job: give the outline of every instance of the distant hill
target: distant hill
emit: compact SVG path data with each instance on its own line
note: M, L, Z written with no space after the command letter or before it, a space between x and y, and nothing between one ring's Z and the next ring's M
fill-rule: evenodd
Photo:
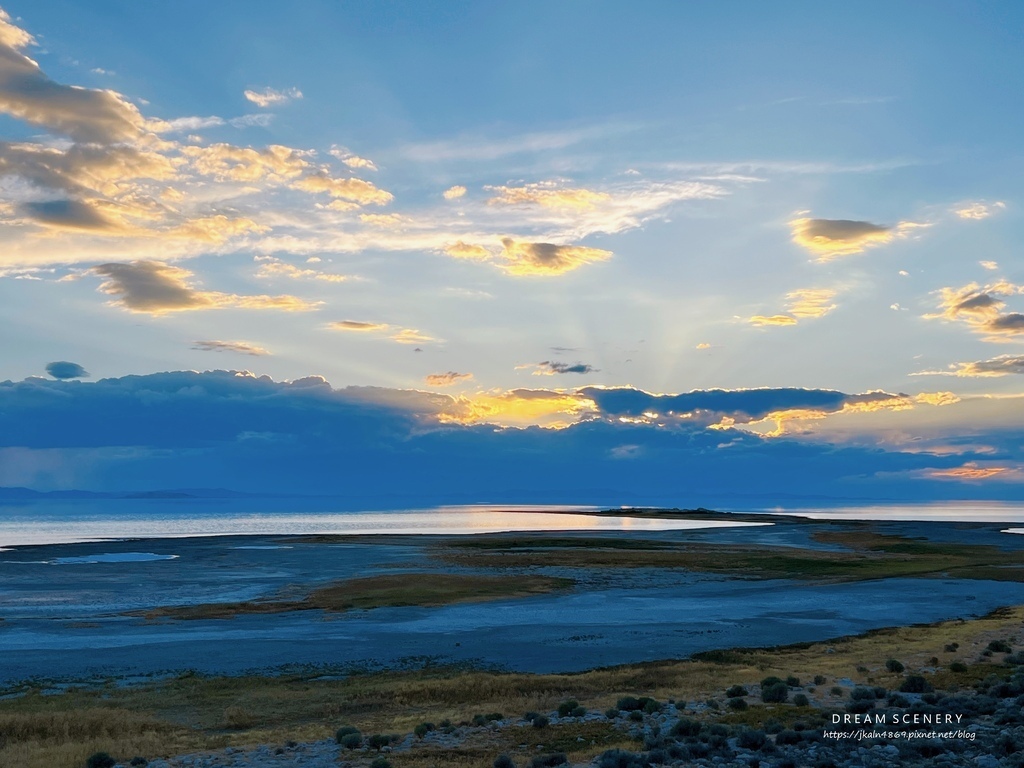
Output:
M82 490L39 491L23 487L0 487L0 500L55 500L94 499L213 499L254 498L265 496L268 494L254 494L218 488L210 489L168 489L118 492L101 492Z

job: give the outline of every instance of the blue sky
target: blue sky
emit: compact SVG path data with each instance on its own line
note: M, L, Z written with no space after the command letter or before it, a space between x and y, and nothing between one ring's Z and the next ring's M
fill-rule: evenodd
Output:
M320 375L334 388L317 400L346 432L351 406L372 411L381 434L403 436L403 472L421 472L473 435L475 459L508 469L507 447L527 435L552 462L573 454L581 474L607 460L626 490L648 487L691 459L705 478L738 446L754 491L799 490L773 468L821 454L831 462L817 493L1017 498L1023 478L1018 430L1024 403L1024 264L1021 259L1022 10L1017 3L648 3L637 9L617 3L305 3L290 9L267 3L4 2L0 28L0 346L2 353L0 484L51 487L247 485L245 473L199 483L193 444L167 441L166 420L135 419L135 429L111 433L64 409L60 429L28 438L44 393L116 417L140 400L175 412L177 399L226 387L220 373L192 379L185 371L249 371L232 379L238 399L298 397L289 383ZM263 430L255 405L201 449L228 460L245 434L262 434L266 460L284 469L266 487L287 488L287 462L308 462L310 431L283 421ZM139 457L157 448L173 453L155 464ZM251 390L259 376L269 376L280 389ZM305 448L283 457L275 440Z

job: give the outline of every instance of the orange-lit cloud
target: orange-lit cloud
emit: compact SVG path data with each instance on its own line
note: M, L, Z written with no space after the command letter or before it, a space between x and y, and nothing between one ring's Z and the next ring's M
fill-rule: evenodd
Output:
M487 392L457 399L450 409L438 416L442 423L472 424L481 423L520 427L537 425L552 428L564 427L578 420L580 416L596 412L596 405L591 401L573 394L555 391L519 389L505 392Z
M182 268L156 261L137 261L128 263L109 263L96 266L90 271L107 278L99 287L100 292L116 297L113 303L132 312L159 315L175 312L232 307L250 309L271 309L287 311L309 311L317 308L321 302L309 302L294 296L241 295L199 290L190 285L189 280L193 273Z
M331 328L336 330L362 332L373 332L387 330L390 325L383 323L368 322L358 321L346 320L335 322L330 324Z
M928 477L962 481L982 481L997 478L1001 480L1020 479L1021 474L1019 469L1007 466L989 465L982 466L975 462L969 462L959 467L930 470L925 473Z
M303 268L272 258L262 259L255 275L260 278L275 278L280 277L292 279L312 279L321 281L338 283L350 280L350 276L334 273L326 273L315 269Z
M466 186L456 185L449 188L443 192L443 197L447 200L454 200L463 197L467 192Z
M907 221L901 222L894 226L880 225L865 221L806 218L799 218L790 222L793 241L815 255L819 261L827 261L836 258L860 253L869 248L890 243L895 239L904 237L913 230L928 225Z
M956 363L950 365L949 370L941 371L925 371L910 375L947 375L961 377L985 377L989 378L1000 377L1013 374L1024 374L1024 355L1007 354L980 361Z
M499 266L507 273L518 276L551 276L560 275L588 264L608 260L614 255L610 251L587 247L536 242L517 241L505 237L502 241L504 248L500 256L506 261Z
M748 322L756 327L781 326L789 326L796 325L797 321L794 317L787 315L778 315L768 316L756 315L748 318Z
M1015 312L1003 313L1006 303L999 296L1012 296L1024 293L1024 286L1016 285L1005 280L982 286L974 282L959 288L944 287L938 292L941 297L939 313L925 315L925 319L939 319L966 323L975 333L984 334L984 341L995 342L1004 341L1024 333L1024 314Z
M461 382L473 379L473 373L463 373L452 371L438 374L430 374L425 377L425 381L428 385L436 387L446 387L455 385Z
M552 182L541 182L518 187L498 186L484 187L489 191L496 193L487 203L493 205L537 205L550 208L588 209L611 200L611 194L580 188L563 188Z
M404 344L416 344L437 341L435 338L416 329L403 328L390 336L393 341Z
M459 240L444 247L444 253L455 258L482 261L489 260L493 255L488 249L482 246L474 244L469 244Z
M786 309L789 314L798 319L807 318L821 318L837 307L832 301L836 295L836 291L829 289L798 289L786 295L788 302Z

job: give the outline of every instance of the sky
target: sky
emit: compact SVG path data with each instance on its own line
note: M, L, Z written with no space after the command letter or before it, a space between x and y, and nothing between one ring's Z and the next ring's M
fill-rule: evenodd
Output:
M230 487L238 490L372 494L389 483L440 501L449 492L489 499L566 494L687 501L694 493L922 499L1024 497L1024 266L1022 240L1024 9L1017 2L779 3L443 2L338 4L0 1L0 382L0 485L60 488Z

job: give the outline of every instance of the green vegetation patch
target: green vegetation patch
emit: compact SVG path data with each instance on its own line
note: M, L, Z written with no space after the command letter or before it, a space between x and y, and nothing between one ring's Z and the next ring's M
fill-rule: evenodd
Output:
M404 573L345 580L314 589L304 597L296 599L282 599L160 607L128 614L153 619L163 618L186 619L225 619L240 615L281 613L306 610L320 610L338 612L359 609L365 610L383 607L433 606L526 597L570 588L574 583L571 579L532 575L485 576L435 573Z

